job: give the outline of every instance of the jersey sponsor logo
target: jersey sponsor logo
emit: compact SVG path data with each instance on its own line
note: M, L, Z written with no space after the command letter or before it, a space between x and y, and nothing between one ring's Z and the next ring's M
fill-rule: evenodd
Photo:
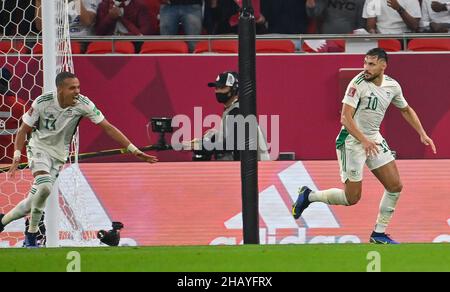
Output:
M347 93L348 96L353 97L354 97L354 96L356 92L356 88L354 87L350 87Z

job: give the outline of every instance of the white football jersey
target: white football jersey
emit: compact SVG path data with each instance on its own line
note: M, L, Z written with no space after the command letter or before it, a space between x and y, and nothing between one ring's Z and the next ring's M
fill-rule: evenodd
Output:
M82 117L88 117L93 123L97 124L104 120L104 116L88 98L80 94L75 105L63 109L59 104L56 92L50 92L37 97L34 101L29 111L23 115L22 119L24 123L31 127L34 127L28 146L38 148L46 151L50 156L63 162L66 161L69 154L70 143L78 125Z
M373 82L364 80L364 73L360 72L349 84L347 90L342 102L354 108L355 112L353 118L359 130L368 138L373 140L378 143L381 143L382 137L379 132L381 123L390 104L392 103L398 108L406 108L408 105L403 95L401 87L397 81L386 75L385 74L381 86L377 86ZM354 139L347 131L343 126L337 140L337 148L341 147L348 135Z

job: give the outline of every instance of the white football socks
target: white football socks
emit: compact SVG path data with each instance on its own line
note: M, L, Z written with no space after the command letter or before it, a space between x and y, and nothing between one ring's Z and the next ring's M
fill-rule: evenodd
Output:
M378 233L384 233L392 217L395 210L396 205L400 195L400 192L392 193L385 190L379 207L379 211L374 231Z
M53 184L53 178L49 175L38 175L35 179L35 183L37 191L32 197L31 204L30 223L29 227L28 232L33 233L38 232L39 228L38 226L42 216L45 207L45 203L47 199L51 192Z
M312 202L323 202L329 205L343 205L348 206L349 204L346 197L344 190L335 188L331 188L331 189L319 191L314 191L309 194L309 201Z

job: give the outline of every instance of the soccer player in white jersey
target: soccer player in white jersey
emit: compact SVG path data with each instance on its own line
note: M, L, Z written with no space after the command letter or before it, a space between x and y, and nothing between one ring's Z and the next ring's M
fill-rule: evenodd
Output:
M433 152L436 153L436 148L432 140L424 130L416 113L408 104L403 96L401 88L398 82L384 74L388 61L388 57L385 51L379 48L374 48L367 53L364 60L364 71L356 76L350 83L344 96L341 117L342 128L336 140L337 155L340 168L341 179L345 186L344 190L335 188L319 191L313 191L306 186L300 188L298 198L292 207L292 213L295 219L299 218L304 210L313 202L323 202L330 205L343 205L348 206L356 204L361 196L364 163L381 182L385 189L380 205L375 227L370 237L370 243L389 244L395 244L399 243L389 237L385 232L393 214L402 189L402 185L397 167L393 156L386 142L379 131L381 122L390 103L394 104L400 111L405 120L416 130L422 143L431 147Z
M42 216L46 201L51 192L54 183L63 165L68 158L71 140L81 118L86 116L94 123L100 126L107 134L139 159L151 163L157 162L157 158L144 153L131 143L123 133L107 121L103 115L87 97L80 94L80 82L74 74L67 72L57 74L56 81L57 91L43 94L35 99L29 111L22 116L23 121L17 133L15 140L15 149L13 161L8 174L13 178L20 162L21 151L24 146L27 135L31 133L31 138L27 146L27 153L29 166L34 177L34 182L27 198L22 201L6 214L0 214L0 233L6 225L29 214L31 215L29 229L25 237L25 247L37 247L36 238L39 223Z

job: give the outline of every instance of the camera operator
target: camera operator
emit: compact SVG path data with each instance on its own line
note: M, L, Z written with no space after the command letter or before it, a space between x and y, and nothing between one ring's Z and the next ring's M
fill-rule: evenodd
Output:
M238 145L238 124L227 121L230 117L235 117L241 114L239 107L239 95L238 97L239 86L238 73L229 71L218 74L216 81L208 83L209 87L215 88L215 95L218 102L224 105L221 124L218 129L209 129L201 139L195 139L183 144L190 144L191 149L194 149L194 160L211 160L213 155L216 160L231 161L240 161L240 151ZM258 160L270 160L266 139L258 125L257 129L258 143ZM227 148L229 139L233 139L233 149ZM213 151L211 145L217 145L218 140L220 145L224 145L220 149L214 148ZM231 120L236 121L236 119Z

